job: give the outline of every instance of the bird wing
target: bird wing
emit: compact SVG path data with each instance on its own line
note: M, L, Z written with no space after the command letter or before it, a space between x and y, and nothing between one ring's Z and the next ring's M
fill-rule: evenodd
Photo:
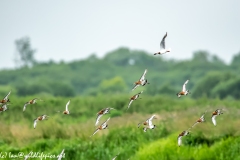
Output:
M197 124L200 122L196 122L192 125L191 129L192 128Z
M213 115L212 117L212 121L215 126L216 126L216 115Z
M149 127L153 127L152 120L155 116L154 114L153 116L148 119L148 123Z
M134 100L130 100L129 105L128 103L128 108L126 109L129 109L131 104L133 101Z
M37 122L39 120L36 120L38 119L34 120L34 130L36 128Z
M182 91L185 92L186 90L186 84L187 84L189 80L188 80L183 84Z
M178 139L178 146L181 146L182 142L182 136L179 136Z
M96 121L95 126L98 124L100 119L103 115L104 114L99 114L97 117Z
M102 126L103 126L107 124L107 123L110 119L110 117L101 125Z
M167 31L166 33L162 39L160 43L160 49L165 49L165 39L167 36Z
M136 85L132 88L132 92L134 90L139 86L141 85L137 84L134 84Z
M7 100L9 95L10 95L11 91L4 97L4 100Z
M26 109L26 107L29 103L28 102L24 104L23 111L27 110Z
M61 160L63 156L64 152L64 148L58 157L58 160Z
M70 100L69 100L66 105L66 111L68 111L68 107L70 103Z
M147 72L147 70L146 68L143 74L140 78L140 82L141 81L145 80L145 76Z
M94 133L89 137L91 137L96 134L99 130L99 129L100 128L96 129Z

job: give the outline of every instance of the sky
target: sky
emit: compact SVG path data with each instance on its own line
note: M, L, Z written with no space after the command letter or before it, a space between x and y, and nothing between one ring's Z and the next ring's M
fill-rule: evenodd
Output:
M167 59L187 59L191 58L194 51L203 50L207 51L218 56L227 63L230 63L234 55L240 52L240 0L203 0L199 1L187 0L175 1L177 0L153 0L149 1L143 0L123 0L119 1L107 0L89 0L85 1L81 0L16 0L0 0L0 54L2 58L0 65L0 69L15 67L14 59L16 55L15 40L28 36L30 38L32 48L37 50L35 57L38 61L49 61L50 59L58 62L62 60L66 62L85 58L94 53L99 57L103 57L106 53L121 47L127 47L134 50L143 50L151 54L160 50L159 42L167 31L166 47L173 50L169 53L163 56Z

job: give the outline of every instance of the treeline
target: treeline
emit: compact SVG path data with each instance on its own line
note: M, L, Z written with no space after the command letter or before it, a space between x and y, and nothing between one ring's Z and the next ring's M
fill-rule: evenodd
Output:
M155 95L160 94L172 96L176 96L176 94L181 88L186 79L191 79L187 86L192 93L191 97L196 98L204 96L212 98L225 98L240 99L240 53L236 54L233 58L232 62L228 65L215 55L212 55L205 51L198 51L194 53L192 59L179 61L173 60L165 60L164 56L153 56L152 54L136 50L130 50L127 48L120 48L108 53L102 58L92 55L83 60L78 60L68 63L63 62L57 63L53 61L45 62L37 62L31 67L27 66L12 70L4 70L0 71L0 75L1 95L6 94L10 89L16 92L18 96L23 96L40 94L58 96L64 96L69 97L77 95L117 94L129 94L134 82L139 79L145 69L148 69L147 78L151 85L143 87L138 87L138 91L142 89L147 90L144 94Z

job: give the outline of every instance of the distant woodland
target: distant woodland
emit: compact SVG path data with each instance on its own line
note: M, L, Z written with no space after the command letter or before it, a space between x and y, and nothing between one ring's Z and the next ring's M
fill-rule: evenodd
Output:
M138 50L131 50L127 48L120 48L106 54L103 58L99 58L94 54L83 60L76 60L69 63L62 62L58 63L53 61L45 62L39 62L35 60L31 65L24 65L13 70L0 70L0 76L1 96L12 90L19 96L40 95L58 96L69 97L79 95L87 96L90 95L94 96L100 94L129 94L133 86L133 83L139 79L145 69L149 69L146 77L150 83L147 87L138 87L138 90L146 90L145 94L152 95L160 95L176 96L176 93L181 89L184 82L188 79L190 80L187 86L191 93L191 98L197 98L205 96L209 98L219 98L240 99L240 53L236 54L230 64L225 64L220 58L205 51L198 51L193 53L193 58L186 60L165 60L164 55L158 56L154 56L153 54ZM176 53L167 53L171 55Z

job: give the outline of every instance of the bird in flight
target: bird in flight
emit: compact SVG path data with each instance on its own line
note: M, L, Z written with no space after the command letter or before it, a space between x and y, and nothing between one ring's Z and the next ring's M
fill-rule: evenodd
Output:
M133 101L139 98L140 94L144 92L142 91L138 93L131 97L129 102L127 110L128 109L129 109L130 106Z
M97 116L95 126L99 123L101 117L105 114L109 113L111 109L115 109L113 108L105 108L101 110L97 113Z
M107 122L110 120L110 116L106 121L101 124L90 137L92 137L94 135L100 130L106 129L108 126Z
M64 111L63 110L63 114L70 114L68 107L70 103L70 100L69 100L66 105L66 107ZM56 111L59 112L61 111Z
M11 101L10 100L9 98L8 98L11 92L11 90L1 101L0 99L0 104L4 104Z
M193 124L191 128L193 128L196 124L204 122L205 120L204 115L205 117L206 112L206 110L203 115Z
M162 39L160 43L160 51L159 52L155 52L154 55L158 55L157 54L161 55L171 51L171 48L167 49L165 47L165 40L167 36L167 31L166 33Z
M152 120L157 118L156 117L155 115L151 116L150 118L145 121L138 124L138 129L141 125L142 124L146 126L143 128L144 132L146 132L148 128L149 129L153 129L157 126L155 125L153 125Z
M38 121L47 120L47 118L50 116L45 115L41 115L43 116L40 116L34 120L34 129L35 129Z
M216 121L216 117L222 114L223 114L222 111L222 109L218 109L212 113L212 121L215 127L217 125Z
M31 104L35 104L37 101L38 100L43 101L41 99L35 98L29 101L24 104L23 111L25 111L27 106L27 105Z
M179 98L184 95L187 95L191 92L188 90L186 90L186 84L190 81L188 80L183 84L182 91L181 91L175 95L179 96L177 97Z
M190 130L189 132L190 128L188 130L181 132L178 137L178 146L180 147L182 143L182 137L185 136L186 136L191 133L190 132Z
M132 91L136 89L137 87L141 85L142 86L146 86L144 85L149 84L147 80L146 78L145 80L145 76L147 72L147 70L146 68L143 74L140 78L139 80L134 83L134 88L133 86Z

